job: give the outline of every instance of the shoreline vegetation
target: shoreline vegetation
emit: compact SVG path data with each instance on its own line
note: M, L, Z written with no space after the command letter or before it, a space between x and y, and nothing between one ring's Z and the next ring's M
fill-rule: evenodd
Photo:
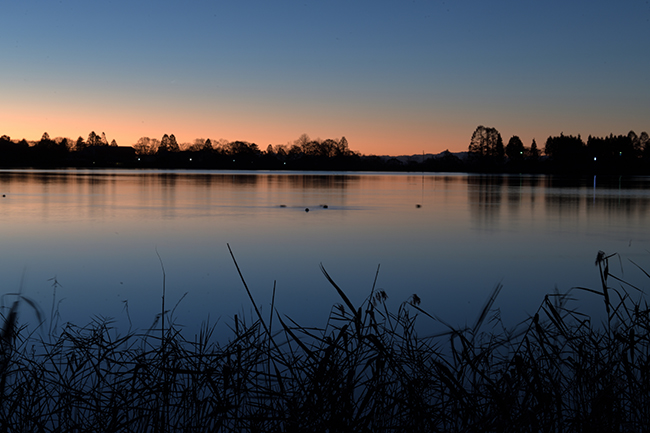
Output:
M312 139L305 133L294 141L281 145L268 145L265 151L256 144L243 141L197 139L190 143L178 143L174 135L164 134L161 140L142 136L133 146L119 146L114 139L109 142L105 134L90 133L87 139L80 137L74 139L59 137L52 139L46 131L40 141L13 140L7 135L0 136L0 167L9 168L118 168L220 169L233 170L289 170L450 172L568 174L650 174L650 139L646 131L638 135L632 130L626 135L583 138L569 135L549 136L543 147L539 148L535 140L526 147L518 136L512 136L506 145L499 132L493 127L478 126L472 135L467 151L453 153L447 150L439 154L427 154L404 156L386 156L364 155L350 149L347 139Z
M323 328L305 328L273 309L268 317L262 316L240 271L242 282L255 312L249 319L235 316L225 345L214 342L214 328L205 323L199 334L187 339L163 305L156 329L122 334L108 321L98 320L82 328L68 323L58 331L52 325L33 330L19 324L18 306L39 310L23 296L2 312L0 348L0 428L4 431L96 431L99 425L102 431L221 432L233 431L386 432L416 431L473 432L531 432L548 431L579 432L644 431L650 416L650 311L641 289L611 274L610 261L617 263L621 258L598 251L596 265L602 285L597 288L576 287L566 293L553 292L544 298L535 314L512 329L505 329L492 308L502 286L496 286L473 325L461 329L447 325L423 307L415 294L392 312L386 306L387 293L374 288L362 305L354 305L323 267L323 274L340 297ZM572 290L602 298L604 313L602 322L584 315L572 299ZM431 336L419 336L415 328L417 320L432 320L447 326L447 331Z

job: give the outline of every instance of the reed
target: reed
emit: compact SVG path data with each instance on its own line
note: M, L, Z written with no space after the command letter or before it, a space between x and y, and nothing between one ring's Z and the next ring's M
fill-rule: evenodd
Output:
M251 318L234 317L228 342L219 344L214 337L215 327L205 323L198 334L187 340L170 316L158 333L120 332L111 321L99 318L83 327L66 324L54 338L44 338L17 325L18 302L3 317L1 360L0 430L5 431L97 431L113 431L220 432L239 431L380 432L419 431L470 432L474 431L523 432L643 431L650 416L650 310L639 289L610 274L610 260L619 256L599 253L596 264L603 284L598 289L575 288L567 293L554 292L546 296L533 316L511 330L484 326L502 286L496 286L472 327L452 327L424 309L415 295L391 312L386 304L387 293L373 289L363 304L356 306L323 267L322 272L341 297L341 304L334 305L324 327L305 328L273 310L268 318L263 317L242 277L256 315ZM578 291L602 298L606 319L599 324L575 308L572 294ZM417 320L438 320L447 330L427 338L417 335Z

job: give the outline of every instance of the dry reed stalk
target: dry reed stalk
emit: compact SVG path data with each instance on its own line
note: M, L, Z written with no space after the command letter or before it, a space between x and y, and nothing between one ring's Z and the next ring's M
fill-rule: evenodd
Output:
M57 337L45 342L18 325L18 314L8 315L4 327L13 320L11 359L2 374L5 391L0 407L0 429L4 431L86 431L101 425L105 431L146 431L155 426L168 432L241 431L445 431L456 432L479 431L527 432L548 431L643 431L650 416L650 310L642 297L634 302L627 292L630 286L612 287L609 281L620 281L611 275L607 255L601 255L601 290L575 288L587 294L605 299L606 322L601 326L573 307L570 292L550 294L543 299L536 313L517 328L498 332L484 330L501 286L495 286L472 327L456 328L446 324L448 331L425 337L418 336L417 319L443 321L420 306L415 296L392 311L386 307L386 294L373 287L367 299L357 307L324 269L323 273L341 298L342 304L334 307L324 328L307 328L275 312L274 299L267 327L257 307L253 321L244 316L235 316L230 341L221 345L213 341L214 326L205 325L190 342L171 320L164 322L162 335L144 333L119 334L110 321L99 318L86 327L66 326ZM273 334L274 311L280 328ZM252 293L241 279L253 304Z

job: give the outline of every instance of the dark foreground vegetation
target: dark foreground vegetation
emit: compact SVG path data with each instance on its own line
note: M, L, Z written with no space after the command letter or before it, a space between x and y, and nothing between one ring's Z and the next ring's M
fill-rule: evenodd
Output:
M45 132L38 142L16 141L5 135L0 137L0 167L102 167L254 170L390 171L511 173L562 173L574 175L595 174L650 174L650 138L645 131L638 135L632 130L626 135L599 137L589 136L586 142L579 136L563 135L549 137L540 149L535 140L527 147L518 136L512 136L505 145L500 133L493 127L478 126L473 134L467 151L454 153L447 151L434 155L430 154L394 156L363 155L350 149L346 137L331 139L311 139L305 133L291 143L276 145L269 144L265 150L253 142L197 139L192 143L178 143L174 135L163 135L161 140L143 137L131 146L118 146L114 139L109 143L104 133L97 135L93 130L86 139L80 137L75 140L61 137L53 139Z
M650 311L639 290L609 273L611 257L599 252L596 263L603 283L599 289L573 288L603 299L604 321L598 323L573 308L569 294L554 293L545 297L534 315L511 331L487 331L491 308L501 286L496 287L473 326L460 329L449 326L446 332L424 338L416 333L416 320L439 320L421 308L415 295L395 311L387 311L384 291L373 291L362 306L353 305L340 287L322 270L343 301L334 307L327 324L321 328L305 328L276 313L263 318L251 297L256 317L248 321L235 317L228 344L217 345L208 326L188 340L175 325L169 323L149 332L121 335L108 322L96 322L86 327L67 325L58 333L41 338L15 326L18 301L4 316L0 370L0 430L5 431L76 431L253 432L262 431L349 432L582 432L645 431L650 414Z

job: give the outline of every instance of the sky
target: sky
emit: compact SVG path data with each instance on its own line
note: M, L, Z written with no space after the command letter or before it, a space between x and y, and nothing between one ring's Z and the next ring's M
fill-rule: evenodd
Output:
M187 1L87 0L0 0L2 27L0 34L0 133L15 139L39 140L44 131L52 137L86 138L92 130L123 146L131 146L141 137L161 138L165 134L174 134L180 144L202 138L249 141L261 147L292 142L305 132L311 139L347 138L350 148L363 154L394 155L466 151L476 126L495 127L506 142L516 134L528 147L534 138L541 148L549 136L565 134L604 136L650 131L650 3L645 0L538 1L332 0L325 1L197 0Z

